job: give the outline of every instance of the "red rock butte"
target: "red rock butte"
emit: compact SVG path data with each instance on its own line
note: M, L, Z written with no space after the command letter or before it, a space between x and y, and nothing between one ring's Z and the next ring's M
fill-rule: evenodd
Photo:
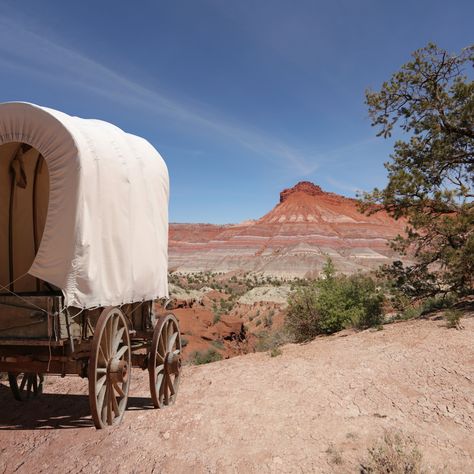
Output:
M282 277L305 277L318 275L327 258L331 257L338 270L347 273L371 269L399 257L388 247L388 242L397 235L404 232L405 222L396 221L383 212L368 216L359 212L356 200L322 190L319 186L304 180L280 193L280 202L268 213L256 221L227 225L197 224L170 224L169 254L170 270L184 272L210 271L214 272L247 271Z
M289 197L295 194L301 193L312 196L316 196L324 194L324 191L318 186L310 182L306 181L302 181L298 183L293 187L283 190L280 194L280 203L284 202Z

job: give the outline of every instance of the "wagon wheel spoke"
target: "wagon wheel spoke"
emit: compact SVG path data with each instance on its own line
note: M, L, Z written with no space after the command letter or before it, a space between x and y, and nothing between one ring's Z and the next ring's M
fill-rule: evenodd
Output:
M106 389L105 395L102 408L102 419L105 425L111 425L113 420L111 416L110 401L110 389L109 384L107 384Z
M98 379L96 383L96 390L99 395L107 379L107 377L108 376L104 375ZM101 403L98 404L101 405Z
M111 392L111 398L113 410L116 417L120 415L120 412L116 397L112 387Z
M178 336L178 332L174 332L169 340L168 348L168 352L172 352L173 350L174 345Z
M105 354L103 349L102 346L99 346L99 357L98 365L100 362L100 366L101 366L105 367L107 365L107 361L108 359Z
M89 397L92 416L96 428L103 428L120 422L126 409L130 380L131 359L130 338L126 318L118 308L107 308L102 312L96 325L92 342L89 364Z
M103 398L101 399L102 403L100 406L100 414L102 422L106 425L108 424L107 415L108 395L109 390L108 383L104 386Z
M26 398L29 398L32 387L32 379L30 375L28 375L27 378L26 396Z
M42 374L38 373L13 373L9 372L8 377L11 391L15 399L19 401L24 401L38 396L42 393L43 389L44 378Z
M168 405L169 401L168 394L168 387L167 376L165 373L164 378L162 384L160 388L160 398L165 405Z
M104 401L107 390L107 386L103 384L102 384L100 389L98 392L98 402L97 404L100 410L102 411L104 405Z
M157 392L160 393L161 393L161 390L163 382L164 377L164 373L160 373L157 378L156 385L158 389Z
M113 353L117 353L120 343L122 339L123 334L125 330L125 327L121 327L117 332L114 338L113 347Z
M109 361L112 356L113 358L113 342L114 338L113 329L115 325L114 322L115 318L113 314L107 325L106 339L107 341L108 353Z
M120 397L124 397L125 395L124 393L117 383L113 383L114 388L117 392L119 396Z
M122 357L129 349L129 347L127 346L122 346L118 352L116 353L115 358L118 359L122 358Z
M37 391L37 395L39 395L43 393L44 379L44 378L43 374L39 373L38 376L38 380L39 382Z
M99 347L100 347L102 352L104 356L105 363L107 364L109 360L110 356L108 348L108 340L106 332L106 328L104 328L104 333L102 339L99 343Z
M106 408L107 408L107 423L108 425L112 425L113 418L112 417L112 399L111 401L112 396L112 392L109 386L108 393Z
M120 343L121 339L121 334L119 338L118 335L118 325L119 321L117 317L115 315L111 317L113 318L109 324L109 333L108 331L109 338L109 350L110 352L108 356L113 357L116 352L115 345L115 341L118 337L117 348Z
M23 391L27 382L28 378L28 374L26 373L24 373L22 379L19 389L21 390L19 391Z
M173 325L171 320L168 322L166 334L167 348L167 352L171 351L170 350L170 341L172 337L174 331L173 330Z
M168 382L168 386L170 390L171 396L175 395L175 391L174 387L173 382L171 379L171 378L170 374L167 378Z
M164 335L164 331L163 330L160 334L159 339L158 349L157 349L160 355L164 358L164 357L166 353L166 344Z

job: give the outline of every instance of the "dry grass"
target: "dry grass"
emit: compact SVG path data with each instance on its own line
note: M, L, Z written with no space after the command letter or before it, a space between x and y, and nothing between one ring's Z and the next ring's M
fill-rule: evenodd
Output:
M377 443L368 449L368 455L366 460L360 465L360 474L421 474L425 472L422 467L422 456L413 438L409 436L406 436L399 432L386 431L381 442Z

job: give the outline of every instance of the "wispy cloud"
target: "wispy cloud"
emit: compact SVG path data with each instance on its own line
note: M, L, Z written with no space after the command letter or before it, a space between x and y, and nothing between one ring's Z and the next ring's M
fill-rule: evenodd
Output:
M327 183L338 189L342 191L349 192L353 194L357 194L361 192L362 190L354 185L349 183L343 182L339 180L337 180L331 177L326 177L325 179Z
M203 103L200 107L194 103L189 103L145 86L135 79L126 76L69 47L26 28L11 18L4 15L0 19L0 67L22 71L32 77L40 77L72 88L84 90L128 107L135 108L153 115L161 115L182 126L197 128L204 133L216 133L226 137L284 168L296 176L308 176L318 168L319 155L306 152L262 131L240 124L227 115L218 113Z

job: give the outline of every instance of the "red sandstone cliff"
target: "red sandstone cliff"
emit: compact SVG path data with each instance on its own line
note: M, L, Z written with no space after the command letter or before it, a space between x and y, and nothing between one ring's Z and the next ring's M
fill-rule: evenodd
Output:
M280 192L280 202L268 213L258 220L249 223L223 226L204 224L171 224L169 249L170 269L181 271L229 271L238 270L258 272L279 276L305 276L317 274L329 255L338 269L348 273L375 267L396 257L386 243L404 230L404 222L392 220L384 211L368 217L358 211L356 200L323 191L320 187L308 182L300 182L292 188Z

